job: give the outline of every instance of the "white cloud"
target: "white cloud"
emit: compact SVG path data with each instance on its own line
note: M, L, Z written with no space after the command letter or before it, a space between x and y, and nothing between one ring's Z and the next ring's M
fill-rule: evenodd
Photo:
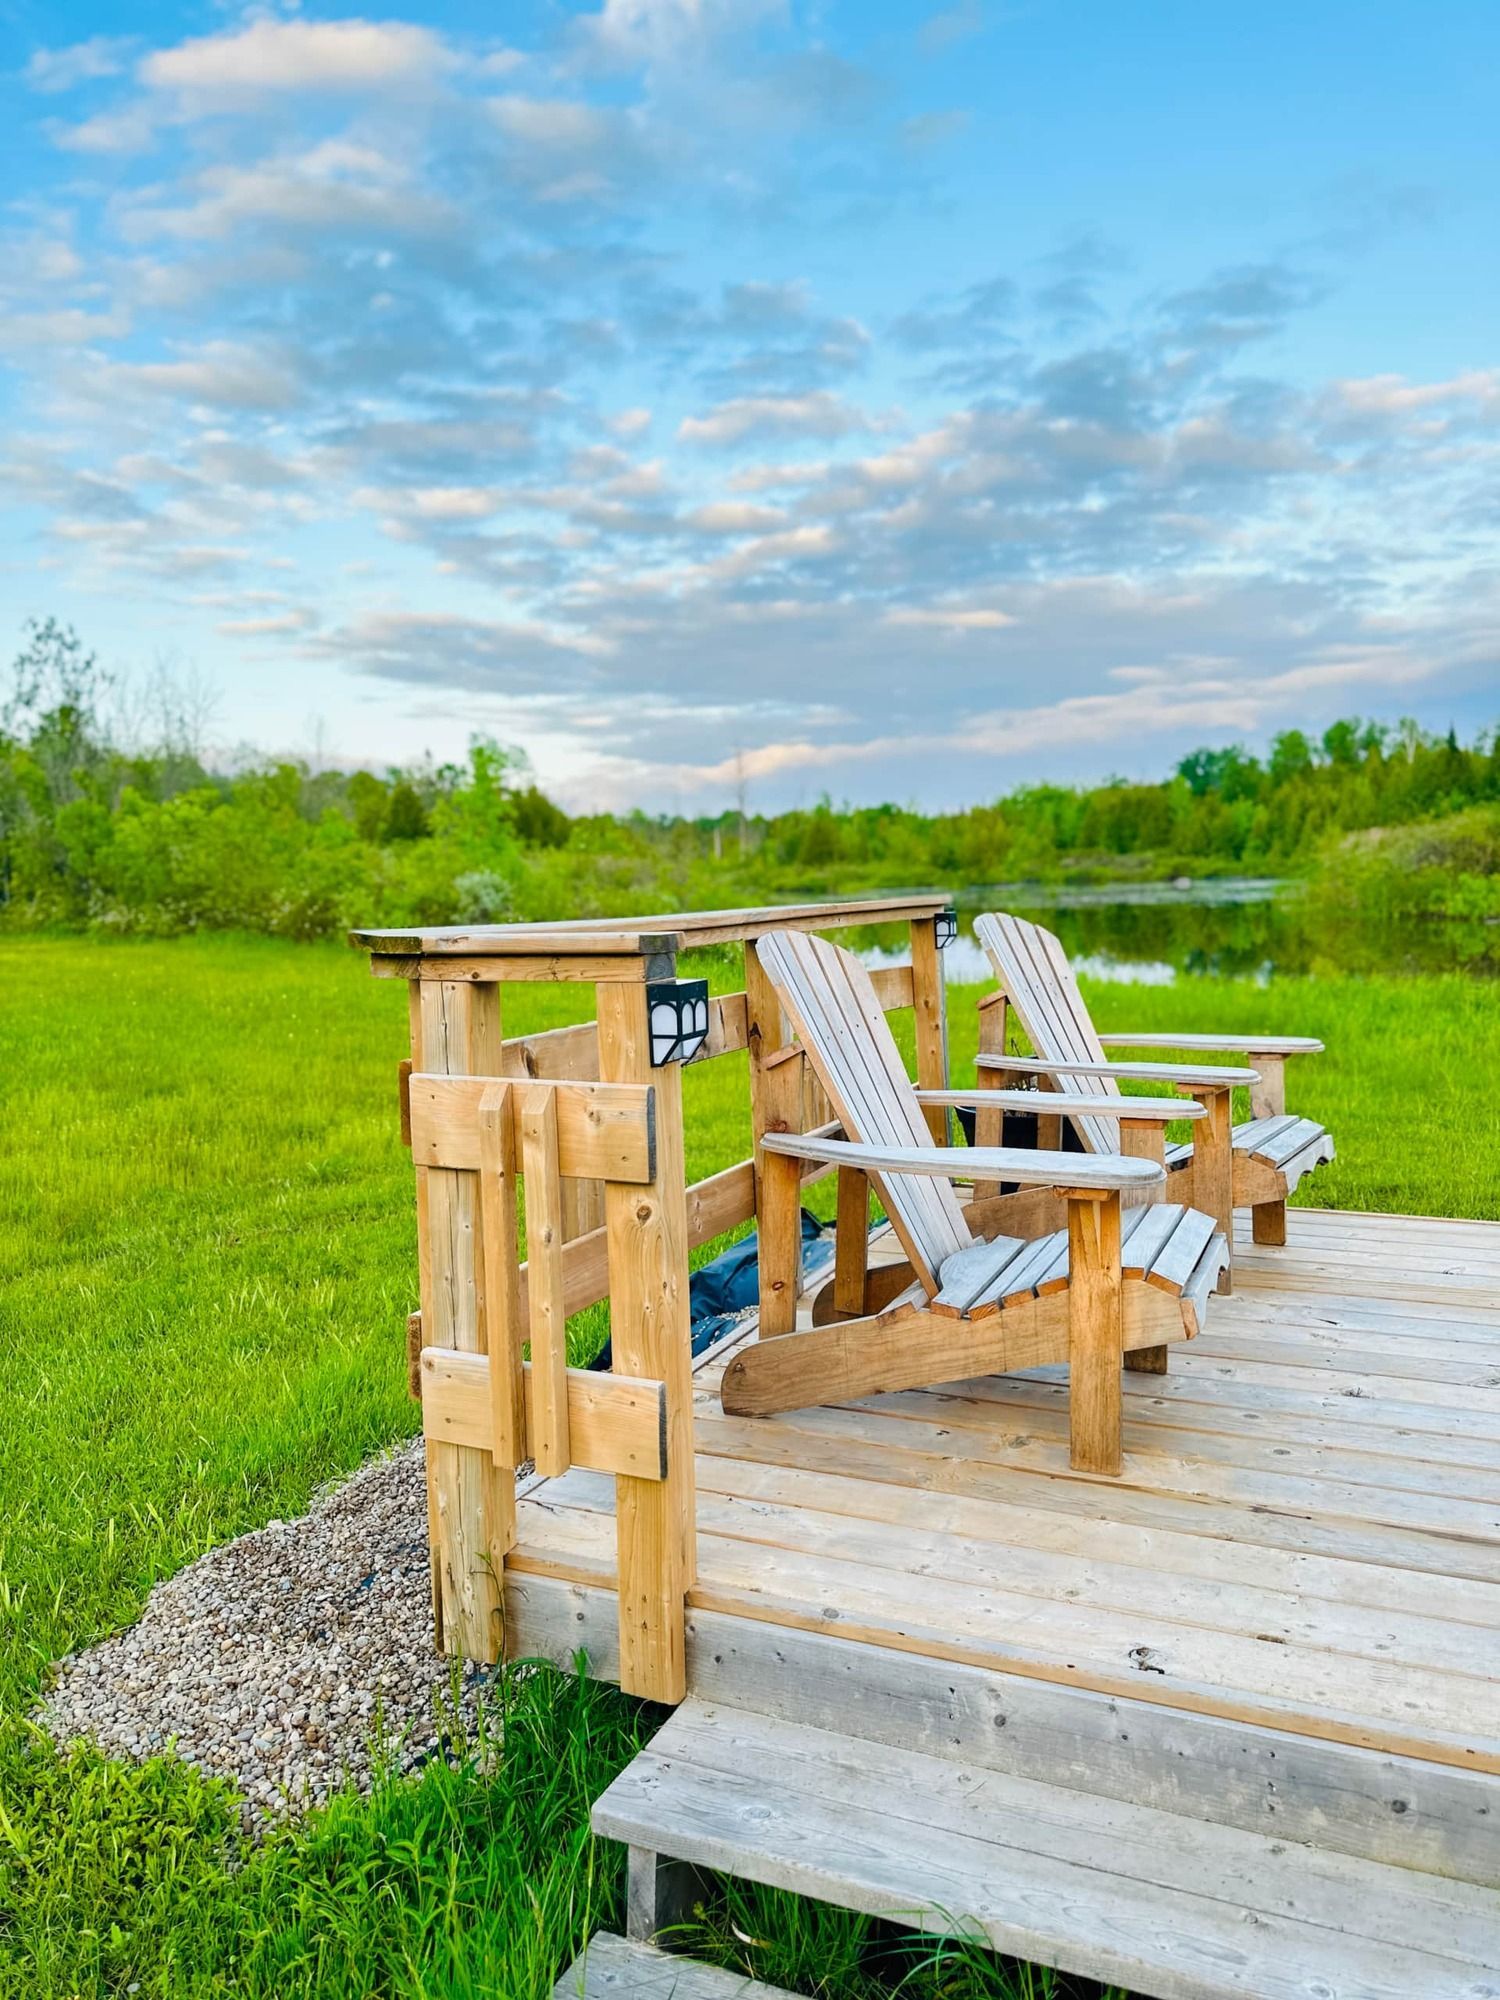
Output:
M244 410L272 411L286 408L298 398L297 377L283 360L234 341L212 341L176 360L145 363L114 363L98 382L101 397L124 396L137 389L192 402Z
M32 89L47 95L74 89L80 84L118 75L125 67L133 44L130 38L99 35L68 47L34 52L25 67L25 79Z
M716 535L735 535L764 532L783 526L788 518L783 510L739 502L724 501L706 504L691 510L684 518L686 525L699 532Z
M1413 383L1399 373L1341 380L1333 385L1334 391L1348 409L1360 415L1403 415L1429 409L1435 405L1465 400L1486 404L1500 404L1500 369L1473 370L1437 383Z
M554 98L547 99L509 94L491 101L490 114L503 133L525 145L583 151L607 145L615 123L606 112L580 101Z
M606 425L612 434L623 439L630 439L641 435L651 427L652 413L648 407L634 406L620 411L606 419Z
M954 636L973 632L1002 630L1017 623L1014 617L992 607L948 607L896 606L888 609L884 615L886 623L891 625L933 629Z
M147 57L140 66L141 80L152 87L186 92L237 95L244 93L361 90L429 81L451 67L454 58L442 40L427 29L403 22L262 20L234 33L192 39Z
M72 126L58 128L55 135L57 144L65 150L87 154L128 155L141 152L151 145L157 134L157 122L148 103L140 100L117 111L103 113Z
M728 399L701 417L684 418L676 433L682 442L710 446L725 446L739 443L752 436L805 436L828 440L874 427L871 418L851 404L829 391L816 391L802 396L751 396Z

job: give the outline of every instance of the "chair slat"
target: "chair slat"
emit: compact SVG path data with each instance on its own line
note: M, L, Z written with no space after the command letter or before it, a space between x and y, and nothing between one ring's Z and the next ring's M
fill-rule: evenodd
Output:
M759 940L757 951L821 1084L846 1131L858 1141L873 1145L929 1146L932 1139L868 976L852 955L809 933L772 933ZM974 1243L953 1190L945 1181L886 1173L874 1176L880 1197L929 1296L940 1289L939 1273L946 1258Z
M1190 1277L1204 1249L1215 1233L1216 1225L1212 1217L1196 1209L1183 1210L1176 1227L1146 1272L1147 1282L1167 1290L1180 1293Z
M1006 914L984 913L976 921L976 932L1038 1055L1066 1062L1096 1063L1106 1060L1059 941L1039 926ZM1089 1151L1112 1152L1118 1149L1117 1122L1095 1115L1079 1113L1072 1117ZM1058 1096L1119 1095L1114 1078L1093 1079L1063 1076L1053 1079Z
M1158 1254L1171 1236L1184 1212L1181 1203L1158 1202L1133 1212L1142 1218L1122 1245L1122 1270L1125 1276L1142 1278L1152 1266Z

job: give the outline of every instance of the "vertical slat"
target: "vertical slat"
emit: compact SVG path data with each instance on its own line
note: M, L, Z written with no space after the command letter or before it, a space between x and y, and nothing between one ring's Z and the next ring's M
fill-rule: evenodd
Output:
M603 1081L651 1083L655 1091L656 1178L648 1184L605 1183L613 1363L617 1372L665 1382L667 1403L667 1477L659 1482L620 1476L616 1481L617 1561L621 1688L666 1704L681 1701L685 1692L685 1593L696 1573L688 1270L681 1067L651 1068L645 984L601 984L597 990L600 1077Z
M556 1094L546 1085L526 1086L521 1099L522 1170L525 1176L529 1323L532 1367L528 1436L537 1471L545 1476L560 1476L571 1464L568 1428L566 1329L564 1300L562 1190L559 1168Z
M1232 1241L1233 1208L1232 1187L1232 1095L1229 1089L1194 1089L1193 1093L1204 1105L1206 1116L1195 1123L1192 1162L1193 1206L1213 1219L1229 1245ZM1232 1267L1227 1263L1219 1278L1218 1290L1223 1294L1232 1291Z
M485 1331L489 1356L494 1465L514 1471L528 1457L523 1382L515 1144L511 1085L498 1081L484 1090L478 1110L480 1149L480 1228L485 1287Z
M842 1316L861 1317L866 1312L869 1222L869 1177L859 1168L840 1167L838 1171L835 1252L834 1302L836 1312Z
M1069 1378L1070 1464L1080 1470L1116 1476L1122 1469L1121 1427L1123 1336L1123 1304L1120 1259L1121 1210L1118 1192L1099 1197L1069 1199Z
M1118 1149L1125 1156L1149 1159L1165 1167L1165 1128L1159 1121L1127 1120L1120 1121ZM1124 1356L1124 1367L1131 1372L1161 1374L1168 1372L1169 1344L1161 1344L1157 1346L1131 1349ZM1122 1205L1138 1210L1165 1201L1165 1181L1146 1189L1122 1195Z
M747 1024L756 1202L760 1337L773 1337L794 1330L800 1261L800 1166L796 1161L763 1152L759 1141L767 1130L787 1131L803 1129L805 1063L786 1059L786 1036L780 997L753 941L745 944Z
M1251 1064L1259 1073L1259 1082L1251 1087L1250 1102L1252 1119L1284 1115L1286 1109L1285 1058L1257 1054L1251 1057ZM1256 1244L1269 1247L1283 1247L1287 1239L1286 1200L1282 1199L1254 1205L1251 1210L1252 1239Z
M801 1272L801 1164L795 1157L758 1150L757 1184L758 1212L759 1337L776 1337L794 1331ZM805 1058L801 1049L787 1048L778 1051L762 1069L764 1132L796 1131L802 1114Z
M494 1662L502 1651L503 1563L515 1535L514 1475L494 1464L491 1452L428 1440L429 1524L436 1551L442 1645L449 1654L481 1662ZM427 1345L486 1352L485 1304L476 1173L428 1167L419 1196L419 1217L425 1192L427 1257L423 1269L423 1326ZM431 1073L499 1075L501 1055L498 989L492 982L420 981L418 1046L413 1046L413 1065Z
M1252 1120L1286 1115L1285 1058L1280 1056L1258 1054L1251 1057L1251 1066L1258 1072L1259 1081L1250 1088L1250 1107Z
M910 927L917 1084L926 1089L943 1089L949 1083L944 982L942 955L937 943L937 919L927 918L912 920ZM923 1108L926 1122L935 1144L946 1146L950 1141L950 1114L947 1107L929 1106Z
M978 1049L981 1054L1005 1054L1008 1019L1008 1000L1003 990L983 996L978 1004ZM976 1147L997 1148L1003 1144L1003 1113L996 1108L981 1109L976 1112L975 1143ZM978 1202L999 1195L1001 1184L997 1182L974 1183L971 1199ZM977 1073L980 1087L1001 1088L1005 1080L995 1073L981 1068Z

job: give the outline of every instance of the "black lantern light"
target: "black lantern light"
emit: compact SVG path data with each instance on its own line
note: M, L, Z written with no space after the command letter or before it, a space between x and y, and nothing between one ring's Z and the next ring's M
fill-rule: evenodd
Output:
M958 936L958 921L956 909L948 908L937 912L935 919L935 941L937 949L943 950Z
M708 983L706 979L666 981L647 985L647 1003L652 1067L689 1061L702 1047L708 1033Z

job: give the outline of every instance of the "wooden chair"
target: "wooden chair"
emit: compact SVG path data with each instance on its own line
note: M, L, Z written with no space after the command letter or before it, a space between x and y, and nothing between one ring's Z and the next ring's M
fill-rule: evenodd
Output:
M1321 1041L1299 1037L1180 1035L1162 1033L1097 1035L1059 938L1039 925L1007 915L983 914L974 929L1036 1053L1030 1061L981 1050L981 1071L1043 1072L1064 1098L1090 1093L1113 1096L1122 1080L1168 1080L1203 1101L1209 1113L1206 1129L1193 1141L1165 1147L1162 1162L1195 1206L1213 1215L1231 1239L1233 1206L1250 1208L1254 1242L1279 1246L1286 1241L1286 1198L1306 1173L1336 1156L1332 1137L1320 1123L1285 1112L1284 1067L1289 1056L1322 1052ZM1109 1046L1245 1053L1254 1069L1218 1069L1176 1064L1111 1062L1106 1052ZM1090 1153L1112 1151L1111 1126L1076 1102L1065 1111ZM1238 1083L1250 1087L1252 1118L1236 1126L1231 1124L1231 1090Z
M836 1138L772 1128L759 1135L763 1323L761 1338L729 1361L720 1392L726 1413L756 1415L1058 1362L1070 1365L1070 1457L1075 1468L1113 1475L1121 1470L1121 1365L1126 1354L1164 1354L1166 1343L1195 1335L1229 1251L1210 1218L1177 1204L1151 1203L1122 1212L1122 1193L1151 1195L1165 1187L1165 1169L1147 1158L935 1146L921 1111L924 1104L1036 1109L1037 1092L918 1090L911 1085L868 975L853 955L805 933L773 933L758 941L758 955L798 1041L770 1057L768 1067L796 1066L780 1102L801 1105L800 1066L809 1062L845 1136ZM883 1273L884 1308L803 1331L778 1332L766 1319L767 1272L786 1269L798 1221L803 1161L834 1163L870 1176L908 1260L893 1281ZM1066 1203L1067 1226L1044 1237L976 1239L950 1183L967 1179L1002 1179L1055 1190ZM1182 1114L1180 1101L1115 1097L1083 1099L1099 1117L1163 1121Z

